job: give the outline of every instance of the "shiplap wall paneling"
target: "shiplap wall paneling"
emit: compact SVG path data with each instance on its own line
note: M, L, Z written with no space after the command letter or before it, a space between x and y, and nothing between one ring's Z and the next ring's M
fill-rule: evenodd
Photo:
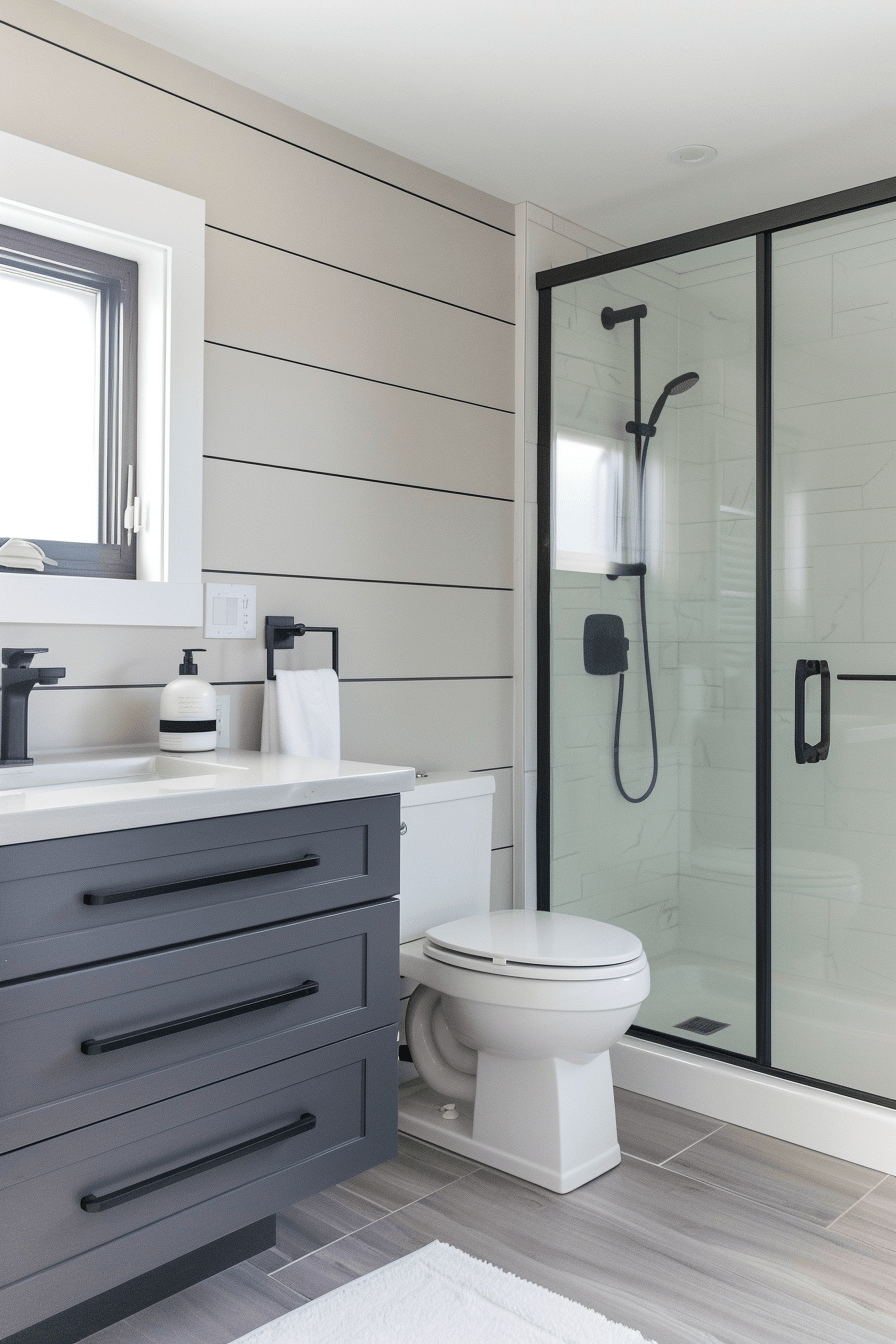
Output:
M207 578L256 583L260 624L256 641L207 641L200 631L53 626L41 640L68 670L65 686L34 694L31 739L36 750L151 741L156 730L159 687L174 674L183 645L207 645L201 673L231 696L232 744L257 748L264 669L261 622L266 611L286 611L311 624L339 624L342 638L343 751L356 759L408 762L424 769L490 769L496 772L494 901L509 904L511 767L513 490L513 210L504 203L324 124L47 0L0 0L0 128L207 199L207 349L204 547ZM282 666L319 665L328 652L303 641ZM3 642L35 642L34 629L6 626Z

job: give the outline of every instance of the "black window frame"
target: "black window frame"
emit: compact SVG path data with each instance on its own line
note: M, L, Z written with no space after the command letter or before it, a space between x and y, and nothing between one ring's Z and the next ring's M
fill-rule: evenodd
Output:
M97 542L85 543L28 536L58 563L43 570L44 575L136 579L136 537L128 544L123 525L129 466L137 474L137 334L138 262L0 224L0 268L80 286L97 292L100 303L99 371L97 517ZM0 574L35 572L2 567ZM9 538L0 535L0 545Z

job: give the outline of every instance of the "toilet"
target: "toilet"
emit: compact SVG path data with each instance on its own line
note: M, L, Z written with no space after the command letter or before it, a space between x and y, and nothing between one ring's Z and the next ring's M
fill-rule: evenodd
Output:
M651 987L647 960L638 937L616 926L562 913L513 910L490 912L491 824L494 779L486 774L434 774L418 778L416 790L401 795L401 975L415 986L406 1006L405 1035L419 1077L401 1086L399 1097L399 1130L562 1194L619 1164L609 1050L634 1020Z

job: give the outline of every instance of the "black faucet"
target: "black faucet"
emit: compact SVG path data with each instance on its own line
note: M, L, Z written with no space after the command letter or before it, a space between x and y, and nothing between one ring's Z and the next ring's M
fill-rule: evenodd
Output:
M32 668L30 664L34 655L48 652L47 648L4 648L0 651L3 667L0 677L0 767L14 767L33 764L33 759L27 756L27 709L30 692L36 684L54 685L66 675L66 668Z

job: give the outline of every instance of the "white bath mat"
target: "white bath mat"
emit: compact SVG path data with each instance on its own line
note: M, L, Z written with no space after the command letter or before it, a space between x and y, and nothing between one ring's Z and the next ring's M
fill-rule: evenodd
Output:
M235 1344L424 1344L431 1340L444 1344L649 1344L638 1331L613 1322L577 1303L471 1257L449 1245L435 1241L420 1250L350 1282L239 1339Z

